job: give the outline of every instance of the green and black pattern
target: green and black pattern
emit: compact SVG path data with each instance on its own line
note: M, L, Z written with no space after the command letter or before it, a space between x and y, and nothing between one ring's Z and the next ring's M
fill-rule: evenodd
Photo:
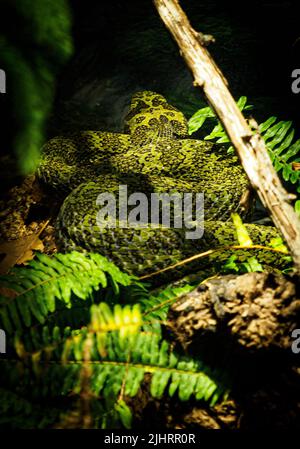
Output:
M238 210L241 199L248 186L248 180L236 156L228 153L221 147L211 143L188 138L188 128L186 118L161 95L147 91L134 94L129 112L125 119L124 134L93 131L86 131L66 137L56 137L45 145L38 173L41 179L58 190L69 193L62 206L57 222L58 240L63 250L83 249L103 254L128 273L142 275L164 268L194 254L213 248L237 243L234 226L228 221L232 212ZM98 195L106 192L113 193L118 200L119 185L128 185L128 193L143 192L149 199L152 192L204 193L205 209L204 236L197 240L186 239L186 229L165 228L161 226L153 229L149 226L138 228L99 228L96 219L99 208L96 203ZM253 242L267 245L278 234L273 227L246 225ZM277 256L268 252L259 254L257 258L266 263L276 263ZM197 265L188 264L180 273L201 268L198 261ZM224 253L221 257L226 259L229 255Z

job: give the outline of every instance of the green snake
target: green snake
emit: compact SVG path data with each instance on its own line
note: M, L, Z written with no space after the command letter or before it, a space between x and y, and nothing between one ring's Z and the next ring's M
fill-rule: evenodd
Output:
M58 243L62 251L83 250L98 252L115 262L118 267L131 274L140 276L160 270L203 251L225 245L237 244L234 226L230 221L230 214L240 208L240 201L248 187L248 180L236 156L228 153L224 148L209 142L189 138L187 121L183 113L169 103L162 95L147 90L133 95L129 111L125 119L124 133L93 131L83 131L71 135L52 138L43 148L38 175L46 184L67 195L60 210L56 225ZM151 193L175 192L186 193L204 192L205 229L203 238L191 240L185 238L185 229L147 226L138 228L120 228L118 222L115 228L99 227L96 219L99 208L96 203L99 194L109 192L118 197L119 185L128 185L128 193L143 192L150 198ZM267 245L277 234L274 228L249 224L247 228L254 243ZM202 267L198 264L188 264L181 269L173 271L172 275L177 276ZM272 263L275 254L258 252L263 262ZM240 251L240 257L244 259L250 255ZM228 258L226 251L219 257Z

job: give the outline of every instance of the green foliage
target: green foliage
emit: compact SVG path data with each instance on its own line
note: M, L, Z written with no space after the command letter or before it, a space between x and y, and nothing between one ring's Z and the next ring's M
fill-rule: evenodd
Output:
M294 136L295 132L292 128L292 122L290 121L285 122L281 121L277 122L277 117L271 117L260 125L259 129L265 141L272 161L277 172L280 172L284 180L294 184L298 183L300 179L300 172L292 169L291 161L297 156L300 155L300 139L294 142Z
M257 260L255 256L247 258L248 259L244 262L239 262L238 257L233 254L228 259L222 266L221 268L221 272L225 274L229 273L233 273L240 274L250 272L262 272L263 270L261 265Z
M220 266L219 271L225 274L229 273L233 273L240 274L250 272L260 272L264 271L263 266L259 262L255 256L248 257L245 261L241 262L238 256L233 254ZM287 265L287 267L281 270L283 274L287 274L293 272L292 259L288 254L288 251L281 238L275 238L270 243L270 247L282 252L286 252L287 255L283 257L283 261L285 258Z
M3 413L0 425L10 422L12 427L37 427L36 422L42 427L52 426L72 419L75 401L90 401L94 426L103 427L120 426L131 428L132 414L125 399L137 395L142 386L146 373L150 376L149 392L156 400L166 396L175 396L184 402L193 396L198 400L203 400L213 405L226 394L228 384L222 372L216 367L210 367L199 359L176 352L172 345L162 337L161 323L166 320L168 307L178 296L191 290L191 286L168 288L152 294L134 278L121 272L116 266L100 255L73 252L65 255L60 254L50 257L40 254L24 268L14 268L9 275L0 277L1 284L7 288L8 296L2 296L0 302L0 327L8 333L8 356L0 359L0 380L3 390L1 409ZM112 306L102 300L107 297L121 299L124 294L132 303L121 306L118 302ZM68 313L74 309L81 319L72 321ZM78 412L79 419L83 412Z
M264 270L261 264L255 256L248 257L245 261L241 262L236 254L233 253L220 267L220 272L225 274L229 273L233 273L240 274L250 272L261 272ZM232 213L231 216L235 229L238 241L240 246L248 247L254 246L251 238L246 227L237 213ZM291 262L292 260L288 254L288 250L280 237L271 240L268 246L273 249L287 254L285 258L287 262ZM288 273L292 268L292 267L283 270L284 273Z
M216 122L217 118L213 110L209 107L202 108L197 111L193 115L189 120L189 134L191 135L197 131L203 126L207 119L213 119L213 122ZM218 143L224 143L230 142L227 136L220 123L216 124L211 133L204 138L208 140L219 138ZM242 111L246 110L250 110L254 107L251 105L247 105L247 97L243 96L237 101L238 108Z
M188 284L187 284L182 287L174 287L170 286L160 291L155 294L148 294L148 297L141 299L140 302L143 311L144 321L144 330L150 329L160 331L161 329L160 325L157 326L158 323L162 323L166 321L169 308L176 300L180 296L187 293L193 289L194 287Z
M265 142L271 159L275 169L281 176L283 180L295 186L297 193L300 193L300 171L293 170L292 163L300 161L300 139L294 141L295 130L292 127L292 121L278 121L276 117L272 116L263 123L259 125L259 130ZM199 110L193 115L189 121L189 134L192 134L200 129L207 119L211 119L213 126L212 132L204 137L205 140L214 140L218 143L227 144L231 142L219 121L216 125L217 118L211 108L207 107ZM237 103L241 110L247 110L252 108L252 106L246 105L247 97L241 97ZM295 210L300 214L300 199L296 199ZM234 147L230 146L227 152L232 152Z
M45 133L46 123L50 113L55 93L55 81L60 69L72 55L71 18L67 0L38 0L34 2L27 0L20 0L16 1L4 0L1 4L1 18L3 22L13 20L17 25L20 32L16 35L12 27L2 26L3 31L0 40L1 68L7 72L8 96L12 103L11 107L17 130L13 144L18 161L19 169L22 174L27 174L34 171L39 159L40 149L45 139Z
M228 260L224 267L225 270L229 268L234 271L256 272L262 272L264 267L260 264L255 256L250 257L244 262L240 264L236 263L236 259L233 254ZM238 238L239 245L247 247L253 246L252 240L247 230L240 217L237 213L232 213L231 217L236 230L237 240Z
M86 255L76 252L72 252L68 254L57 254L52 258L42 254L37 255L35 260L31 261L26 268L14 268L9 275L0 277L0 281L3 286L16 292L11 299L0 295L0 328L4 329L10 334L16 331L21 331L23 327L29 327L34 323L44 324L47 318L56 311L58 302L66 308L72 308L72 297L83 301L92 296L93 292L106 287L110 281L115 292L119 292L119 285L127 286L131 283L133 278L122 272L112 263L99 254L90 254Z
M2 426L6 428L38 428L42 429L50 425L57 420L60 414L60 410L50 407L44 403L44 407L42 407L38 404L33 403L17 395L13 392L0 388L0 395L1 399L0 404L0 430Z
M132 426L132 414L131 410L128 406L124 400L120 400L116 403L115 408L117 413L123 425L126 429L130 429Z
M233 224L234 224L238 242L239 242L239 245L244 246L249 246L253 245L252 239L251 238L247 230L247 229L243 223L241 217L236 213L232 213L231 216Z
M110 313L111 326L95 318L95 310L92 311L92 323L87 330L67 340L64 346L63 359L66 366L79 367L84 363L85 346L87 342L90 349L89 357L92 361L92 372L90 380L92 392L98 396L102 395L109 398L117 397L125 381L125 395L132 397L136 395L144 378L145 373L152 373L150 389L152 396L161 399L166 389L171 397L177 392L180 400L188 400L193 394L198 399L202 399L214 403L224 391L209 377L210 370L197 360L187 356L181 356L171 349L167 341L162 339L159 335L149 332L140 331L141 320L137 310L128 308L127 313L123 311L127 324L127 330L124 334L124 325L121 325L119 331L113 330L119 322L115 309L114 314ZM78 382L72 375L67 381L66 392L68 391L72 381L72 389L80 389ZM103 303L93 309L101 308Z
M295 205L295 210L298 214L300 217L300 200L298 200L300 199L296 200ZM300 193L300 187L297 187L297 193Z

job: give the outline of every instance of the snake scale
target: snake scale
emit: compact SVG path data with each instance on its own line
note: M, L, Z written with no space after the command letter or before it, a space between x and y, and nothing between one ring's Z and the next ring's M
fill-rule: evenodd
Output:
M62 251L85 250L101 253L126 272L141 276L166 267L195 254L219 246L237 244L234 227L230 221L231 212L238 210L241 198L248 186L247 178L236 156L228 153L224 148L209 142L189 138L187 121L183 113L169 103L162 95L147 90L133 95L129 111L125 119L124 133L84 131L67 136L55 137L45 144L38 172L40 179L61 193L67 195L60 210L56 225L58 243ZM118 196L119 185L128 185L128 192L143 192L149 197L152 192L181 192L204 192L205 229L203 238L191 240L186 239L184 229L158 227L128 228L99 228L96 219L99 208L95 203L100 193L110 192ZM277 235L275 228L250 224L247 228L254 243L267 244ZM198 264L188 264L181 269L171 273L173 277L202 267ZM274 262L274 254L258 252L258 257L268 264ZM241 251L239 255L242 260L249 256ZM218 257L229 258L225 252Z

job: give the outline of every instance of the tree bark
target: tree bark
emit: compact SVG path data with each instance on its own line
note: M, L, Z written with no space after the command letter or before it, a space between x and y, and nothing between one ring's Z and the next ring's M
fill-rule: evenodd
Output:
M267 350L277 347L290 353L293 340L291 335L293 330L299 328L300 306L299 286L290 280L286 279L283 275L267 273L248 273L241 275L229 275L206 281L194 290L182 296L171 306L168 316L168 324L177 340L186 348L193 343L198 347L199 343L207 340L211 343L213 335L217 336L223 343L235 342L237 348L257 351L262 349Z
M289 195L283 187L272 164L264 142L258 130L257 123L252 119L252 124L255 129L254 133L250 128L229 91L227 87L228 83L205 47L206 41L201 33L195 31L191 26L187 17L180 6L178 0L153 0L161 18L177 43L181 53L194 77L194 85L202 88L209 103L219 118L238 154L242 165L248 177L251 184L256 191L263 204L268 210L276 226L284 238L290 250L297 273L300 274L300 221L290 202L293 195Z

